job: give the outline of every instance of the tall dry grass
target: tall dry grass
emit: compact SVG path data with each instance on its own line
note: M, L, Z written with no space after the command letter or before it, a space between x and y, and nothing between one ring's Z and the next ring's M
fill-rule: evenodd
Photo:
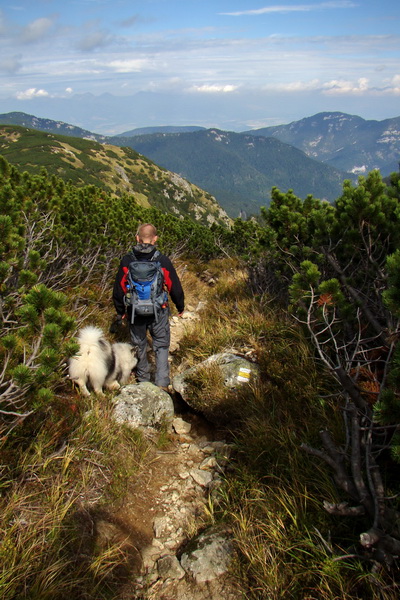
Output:
M147 457L148 444L140 435L113 423L111 416L112 405L110 399L80 398L68 408L80 412L64 441L57 437L62 432L66 434L65 425L53 426L51 432L44 422L30 445L24 447L14 459L11 469L3 465L3 472L0 503L0 528L1 534L0 557L0 597L4 600L28 599L35 600L46 600L94 598L99 599L113 597L121 581L121 566L130 561L130 548L122 539L99 543L99 533L96 527L96 511L110 512L122 502L131 480L136 477Z
M215 352L234 351L258 363L261 377L231 398L233 419L225 431L235 450L220 495L208 504L210 521L229 523L237 549L234 573L243 590L243 597L249 600L286 599L319 600L394 599L397 595L389 581L360 562L346 540L353 539L357 523L343 523L323 512L322 499L337 500L337 494L328 471L299 449L302 442L318 444L318 429L328 426L334 431L339 432L338 416L329 401L330 381L315 366L310 349L301 332L284 313L258 301L249 294L243 267L229 259L213 262L205 267L182 265L181 273L189 304L206 303L200 318L186 334L173 363L197 364ZM2 448L0 490L0 597L4 600L105 600L122 598L122 588L135 571L135 548L128 530L122 525L119 536L105 536L103 532L112 529L114 512L121 508L132 480L148 465L149 445L140 434L113 424L111 399L81 399L64 385L58 392L58 402L41 422L39 414L33 424L25 423ZM226 390L218 384L217 373L203 372L196 383L198 400L226 401ZM100 321L109 324L110 314L104 306Z
M249 292L243 269L238 264L235 272L231 262L218 261L210 267L215 282L203 292L209 301L200 319L181 342L180 356L190 366L217 352L232 351L255 361L260 366L260 378L229 398L231 419L226 432L235 448L235 457L230 466L219 501L213 504L213 519L230 524L237 550L234 572L243 590L243 597L250 600L353 600L362 598L392 600L397 596L397 589L391 580L382 574L371 571L371 565L363 562L352 545L355 530L364 528L362 523L341 521L324 513L322 501L338 502L338 494L328 469L300 449L302 443L319 446L319 429L328 428L340 439L341 417L329 395L337 391L329 375L318 368L311 348L300 329L283 311L264 301L261 305ZM190 384L199 410L209 404L225 406L229 395L214 370L206 368L198 370Z

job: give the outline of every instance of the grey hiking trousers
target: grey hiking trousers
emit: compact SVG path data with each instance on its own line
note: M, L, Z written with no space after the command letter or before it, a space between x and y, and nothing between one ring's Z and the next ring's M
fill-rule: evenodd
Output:
M150 381L150 367L147 355L147 331L149 331L152 339L156 365L155 379L154 383L158 386L163 387L167 387L170 382L169 365L168 358L169 354L170 338L169 308L161 309L157 322L147 317L136 317L134 322L130 330L132 344L137 347L138 357L138 363L136 369L136 377L139 382Z

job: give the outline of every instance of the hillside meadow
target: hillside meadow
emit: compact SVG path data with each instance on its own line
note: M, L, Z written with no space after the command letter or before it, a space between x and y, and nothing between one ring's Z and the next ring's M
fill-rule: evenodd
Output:
M399 388L398 319L400 315L399 177L393 176L388 186L375 171L354 185L348 181L334 205L273 189L271 205L257 220L208 227L137 203L133 197L118 198L92 185L78 187L42 170L39 175L22 172L2 158L0 164L1 378L0 382L1 422L1 594L3 599L122 599L127 589L134 590L129 557L118 544L98 548L82 525L86 514L119 509L129 498L130 484L147 469L155 446L142 433L117 425L112 418L112 396L81 398L66 379L66 360L78 349L73 337L84 322L98 325L107 331L112 318L111 287L119 257L130 247L138 222L151 221L159 228L161 249L175 259L189 303L205 302L203 317L188 330L172 362L173 370L184 360L191 366L217 352L227 350L252 356L260 367L260 380L232 395L220 384L217 373L205 373L192 387L200 406L210 398L230 408L220 424L235 449L218 503L210 503L206 519L230 526L238 555L232 571L246 599L395 599L398 595L398 528ZM168 431L160 430L156 444L168 447ZM145 600L146 589L129 596Z

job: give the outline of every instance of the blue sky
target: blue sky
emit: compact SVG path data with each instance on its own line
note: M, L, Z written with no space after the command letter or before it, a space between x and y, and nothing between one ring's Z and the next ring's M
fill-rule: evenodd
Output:
M400 116L400 4L398 0L349 0L311 1L287 0L281 3L254 0L0 0L0 112L16 110L73 123L101 133L112 133L147 125L192 124L238 130L289 122L327 110L337 110L377 120ZM86 113L81 94L94 95L87 99Z

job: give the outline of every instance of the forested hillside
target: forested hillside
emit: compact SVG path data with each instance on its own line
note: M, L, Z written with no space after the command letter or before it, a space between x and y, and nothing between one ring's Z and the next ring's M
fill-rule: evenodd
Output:
M108 193L121 197L127 194L135 199L136 203L144 207L154 207L176 216L189 217L204 224L219 223L229 223L229 218L211 195L179 176L155 165L152 161L129 148L106 145L90 140L47 133L10 125L0 125L0 152L10 163L27 172L37 174L43 166L48 172L76 185L94 185Z
M255 220L208 226L138 204L133 195L118 196L94 186L75 185L43 170L35 174L21 171L0 158L1 374L0 378L1 454L1 592L3 600L124 599L128 585L131 599L153 599L150 581L136 585L129 552L118 541L102 548L94 537L101 517L125 506L132 480L146 481L151 468L151 450L168 443L168 431L161 430L148 437L112 420L113 396L84 398L77 395L66 378L66 360L76 351L75 332L82 323L98 324L107 330L113 313L109 294L119 257L130 247L138 222L153 221L160 232L160 248L175 258L189 297L205 304L202 316L186 334L173 361L192 365L217 352L233 352L252 358L260 370L260 379L236 392L225 387L217 368L205 370L190 384L200 410L210 400L221 407L221 427L235 449L217 501L211 493L198 530L207 522L224 525L230 531L237 558L232 569L245 597L250 599L393 600L398 597L400 532L399 528L400 394L400 275L400 176L394 173L388 186L376 170L354 184L347 182L333 204L308 196L303 200L292 193L273 188L271 202Z
M234 218L242 211L248 214L257 214L261 206L269 206L271 187L276 186L285 191L291 189L302 198L309 193L332 202L340 192L342 182L346 177L345 173L309 158L301 151L278 140L255 135L245 135L212 129L190 133L140 135L129 138L111 138L110 141L133 148L160 165L182 175L214 195L222 207Z

